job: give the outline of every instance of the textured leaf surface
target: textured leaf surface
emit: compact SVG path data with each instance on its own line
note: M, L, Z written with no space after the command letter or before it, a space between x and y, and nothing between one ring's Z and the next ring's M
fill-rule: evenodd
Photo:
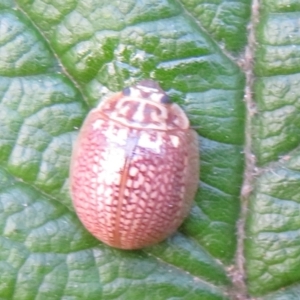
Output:
M257 105L257 113L253 119L253 139L254 153L257 159L258 173L254 181L253 192L251 197L247 223L246 262L249 290L254 295L265 295L264 299L299 299L299 289L298 285L300 278L300 240L299 236L300 228L300 187L299 118L299 45L300 37L299 33L300 7L298 1L262 1L259 22L256 29L257 37L256 59L254 70L257 77L254 83L255 98Z
M250 14L250 0L216 0L212 1L200 0L196 1L190 0L181 0L181 1L188 12L196 18L200 23L221 46L224 44L225 48L231 51L240 51L245 45L247 41L247 33L246 28Z
M233 262L237 243L235 226L239 213L239 196L243 171L244 113L243 94L245 79L237 64L222 53L212 37L203 31L193 16L187 14L179 2L159 0L145 1L34 1L0 1L0 117L0 212L1 216L0 269L0 299L7 299L198 299L230 299L231 281L226 270ZM202 157L201 185L193 211L181 231L159 245L140 251L124 251L111 249L95 239L83 228L73 210L68 190L68 171L72 146L86 113L106 96L141 79L149 77L159 81L172 98L184 108L199 134Z
M300 202L299 101L299 83L300 3L295 0L272 0L252 1L218 0L213 1L135 0L46 1L42 0L0 0L0 286L0 299L98 299L188 299L197 300L236 299L288 300L299 299L300 265L300 215L298 206ZM109 248L91 236L82 226L73 210L68 185L70 155L79 129L88 112L104 98L144 78L151 78L158 81L176 103L182 106L199 135L201 159L200 185L192 211L178 232L163 243L140 251L123 251ZM247 149L251 147L255 161L253 165L244 156L245 143ZM241 203L240 196L243 178L246 178L243 195ZM248 22L254 29L254 38L247 30ZM237 224L243 224L243 217L247 221L244 229ZM245 115L244 91L248 109Z

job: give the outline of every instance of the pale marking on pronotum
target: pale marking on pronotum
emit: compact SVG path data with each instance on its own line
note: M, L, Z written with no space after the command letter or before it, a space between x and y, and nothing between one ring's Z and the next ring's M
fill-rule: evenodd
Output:
M143 122L145 117L144 111L145 109L145 103L139 103L138 107L136 111L133 116L133 120L137 122Z
M158 103L160 103L161 100L163 95L162 94L154 93L152 95L151 93L150 99Z

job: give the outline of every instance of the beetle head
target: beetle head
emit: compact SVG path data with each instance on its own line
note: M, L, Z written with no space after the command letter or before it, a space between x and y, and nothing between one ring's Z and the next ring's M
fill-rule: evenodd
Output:
M127 126L137 128L151 129L164 130L185 129L189 128L189 122L183 110L176 104L171 102L169 96L161 88L158 83L152 80L144 80L131 87L127 87L120 93L106 100L100 104L99 109L108 117Z

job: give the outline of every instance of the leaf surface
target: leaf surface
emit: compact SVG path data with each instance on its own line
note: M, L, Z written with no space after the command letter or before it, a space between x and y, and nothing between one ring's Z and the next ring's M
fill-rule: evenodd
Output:
M256 1L251 4L249 0L182 1L166 0L92 0L88 1L0 0L0 287L0 299L126 299L202 299L206 300L225 299L298 299L300 274L299 245L299 169L299 77L299 2L294 0ZM173 100L182 107L199 135L201 160L198 191L190 214L177 233L162 243L139 251L124 251L110 248L91 236L80 223L74 211L69 193L69 165L72 149L82 123L89 111L105 98L145 78L151 78L159 82ZM251 194L240 197L243 180L249 178ZM249 162L249 147L256 161L252 166ZM253 41L247 28L254 28ZM241 266L245 261L245 271Z

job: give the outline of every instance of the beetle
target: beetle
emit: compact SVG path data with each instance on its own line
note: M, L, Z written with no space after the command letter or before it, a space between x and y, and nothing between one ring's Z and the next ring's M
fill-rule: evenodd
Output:
M137 249L152 245L163 240L176 231L188 214L192 204L199 182L199 158L198 135L190 126L188 118L184 112L177 104L173 103L157 82L148 79L142 81L131 87L126 88L122 91L103 101L89 113L81 129L72 154L70 172L70 188L74 207L79 218L89 232L104 243L117 248L126 249Z

